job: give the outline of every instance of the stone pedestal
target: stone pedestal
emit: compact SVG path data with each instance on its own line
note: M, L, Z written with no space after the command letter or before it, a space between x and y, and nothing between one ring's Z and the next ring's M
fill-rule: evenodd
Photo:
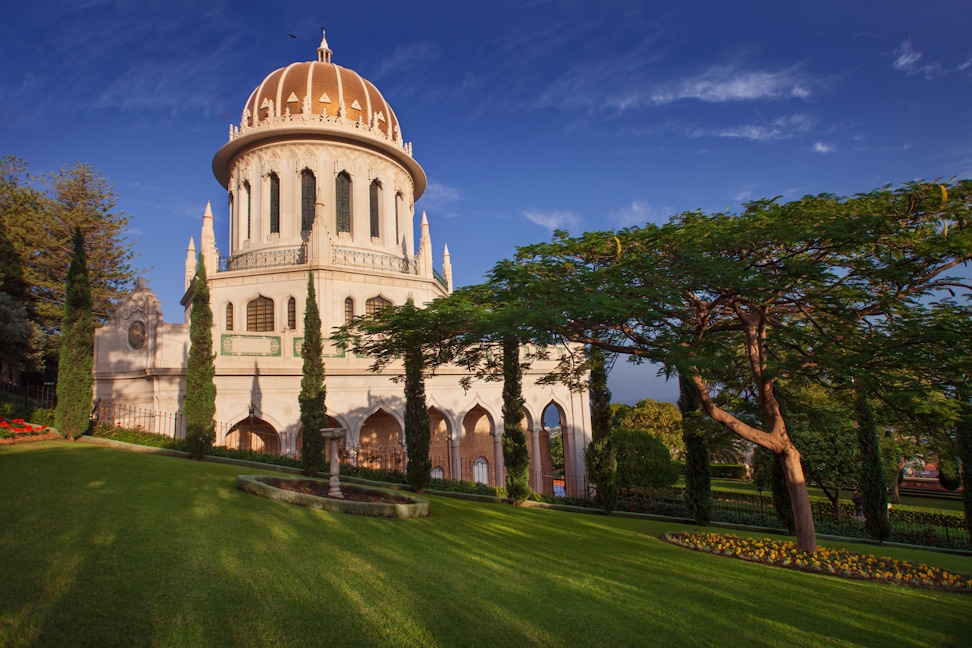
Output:
M339 445L340 439L344 438L347 431L343 428L324 428L319 431L327 444L327 451L330 463L329 496L334 498L343 499L343 495L340 490L339 469Z

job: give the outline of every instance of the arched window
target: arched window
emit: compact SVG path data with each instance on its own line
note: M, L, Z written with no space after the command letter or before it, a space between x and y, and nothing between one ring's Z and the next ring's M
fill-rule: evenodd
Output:
M483 457L479 457L474 461L473 468L473 481L482 484L488 484L488 461Z
M244 181L243 185L245 192L245 211L246 233L246 238L248 241L251 237L251 190L250 184L248 181Z
M289 329L294 330L296 329L296 301L294 297L290 297L288 301L288 306L287 325Z
M345 317L345 323L350 324L354 316L354 302L352 297L346 298L344 303Z
M316 179L312 171L308 169L304 169L301 174L301 230L306 231L310 230L313 224L316 195Z
M270 233L279 233L280 229L280 191L279 178L275 173L271 173L269 178L270 182Z
M274 330L274 304L273 300L263 296L259 297L247 303L247 331L256 332L269 332Z
M377 179L370 184L370 236L373 238L380 238L380 202L382 184Z
M444 479L444 471L441 466L437 466L432 469L431 474L432 479Z
M344 232L351 233L351 178L347 173L342 171L336 178L336 231L339 233Z
M373 315L392 305L390 301L380 296L366 300L366 315Z
M397 246L401 243L400 236L400 204L403 199L402 193L398 192L395 197L394 206L395 204L395 241Z
M225 327L227 331L232 331L234 328L234 309L232 303L228 303L226 306L225 319Z

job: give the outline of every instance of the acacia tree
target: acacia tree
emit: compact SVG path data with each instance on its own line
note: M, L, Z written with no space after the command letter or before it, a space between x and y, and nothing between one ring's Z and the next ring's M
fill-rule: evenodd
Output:
M373 358L372 371L381 372L400 359L402 373L394 377L393 381L404 381L405 409L405 443L408 462L406 470L409 484L418 491L426 489L431 481L431 462L429 451L431 437L430 420L426 403L424 386L426 375L439 366L456 358L460 348L459 333L468 327L469 305L461 300L436 299L424 308L418 308L410 297L404 305L387 307L373 314L359 317L338 329L334 337L339 346Z
M300 409L300 417L303 428L301 451L301 460L305 475L314 475L322 469L325 463L323 452L325 443L318 431L327 426L327 418L325 400L326 393L323 348L322 326L313 279L313 274L309 272L307 294L304 317L304 336L301 352L303 362L302 369L301 391L298 398Z
M649 399L642 399L633 406L626 406L618 408L614 420L614 427L620 429L636 429L645 431L658 439L669 449L673 459L681 458L685 451L685 446L683 438L682 419L679 408L673 403L656 401Z
M184 404L188 449L193 459L201 459L214 442L215 434L215 403L216 393L212 327L213 317L210 305L210 296L204 259L199 255L196 274L191 287L193 292L190 319L190 345L186 378L186 388Z
M922 297L956 284L948 272L972 257L972 234L969 230L972 181L960 181L948 187L916 183L897 189L887 188L852 197L810 196L786 204L770 199L749 203L742 214L692 212L676 216L666 225L588 234L575 238L559 231L552 242L520 248L513 262L501 262L494 271L514 297L566 339L660 363L690 379L708 416L740 437L773 451L783 469L800 550L816 551L816 538L800 453L791 439L775 390L776 382L791 375L819 373L832 366L853 370L845 357L866 328L896 312L922 309ZM743 382L759 408L761 425L750 424L718 405L715 396L726 382Z
M58 400L55 412L56 427L60 433L73 440L85 433L89 423L91 411L93 379L93 351L94 333L91 309L91 297L89 285L83 234L79 226L74 233L74 250L66 278L64 315L61 325L63 340L61 347L57 389Z

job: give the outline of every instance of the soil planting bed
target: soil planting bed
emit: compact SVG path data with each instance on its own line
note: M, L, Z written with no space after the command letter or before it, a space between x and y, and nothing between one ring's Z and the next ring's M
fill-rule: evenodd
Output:
M428 516L429 501L412 495L363 486L342 484L341 489L344 499L328 497L329 486L328 481L304 478L284 478L266 475L240 475L237 479L237 487L247 492L267 498L322 510L369 516L407 518Z

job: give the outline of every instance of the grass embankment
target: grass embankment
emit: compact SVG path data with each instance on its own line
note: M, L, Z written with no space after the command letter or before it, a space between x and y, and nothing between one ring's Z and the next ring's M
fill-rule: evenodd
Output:
M685 550L660 541L660 533L692 528L684 525L483 504L430 496L430 517L416 520L383 520L320 512L250 496L232 487L240 468L54 441L0 448L0 645L236 645L427 645L431 646L630 645L948 646L965 645L972 634L972 596L795 572ZM972 557L840 543L827 543L972 573Z

